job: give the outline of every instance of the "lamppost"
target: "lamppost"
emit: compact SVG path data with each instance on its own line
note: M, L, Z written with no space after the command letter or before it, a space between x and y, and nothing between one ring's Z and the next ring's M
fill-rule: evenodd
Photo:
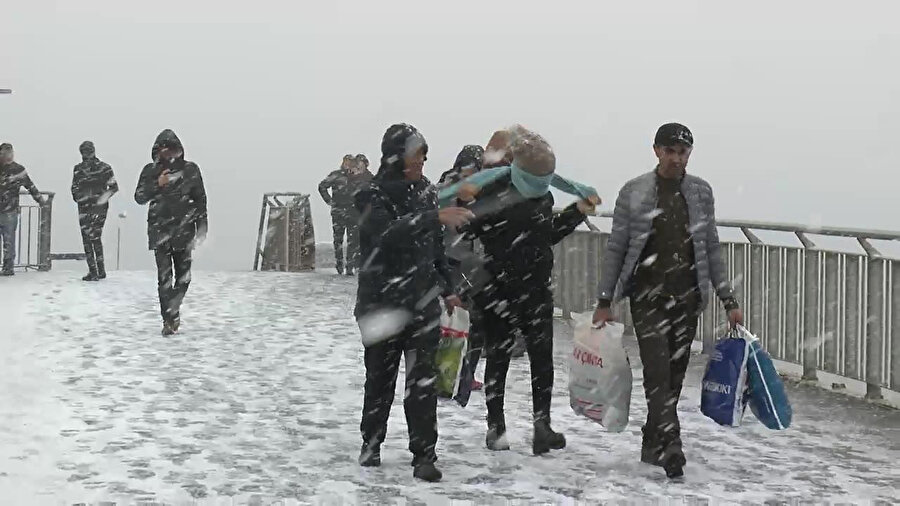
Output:
M127 217L127 213L123 211L118 216L119 219L117 229L117 246L116 267L116 271L120 270L120 263L121 241L121 232L124 222Z

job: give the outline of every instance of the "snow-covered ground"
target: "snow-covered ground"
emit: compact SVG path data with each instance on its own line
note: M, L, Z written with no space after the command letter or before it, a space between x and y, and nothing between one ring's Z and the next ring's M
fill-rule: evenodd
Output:
M793 501L840 502L894 501L900 496L900 412L809 387L791 387L795 425L781 434L765 429L749 416L741 429L720 428L699 413L699 379L704 360L696 354L680 408L689 465L684 483L669 483L659 469L639 464L640 424L646 413L637 350L629 350L636 370L630 427L622 434L611 434L572 413L568 406L566 358L570 350L571 330L566 322L556 324L556 390L553 425L568 436L569 448L540 458L530 455L530 386L525 359L514 361L507 400L512 452L492 453L484 449L484 397L478 392L467 409L446 402L439 407L439 463L446 476L441 484L417 483L412 478L399 390L380 469L362 469L356 464L363 372L359 334L351 315L354 281L327 274L215 273L196 272L184 311L183 333L173 339L160 338L154 273L115 272L105 283L85 284L65 272L24 274L0 283L0 504L136 503L193 504L349 503L483 504L666 500L690 503Z

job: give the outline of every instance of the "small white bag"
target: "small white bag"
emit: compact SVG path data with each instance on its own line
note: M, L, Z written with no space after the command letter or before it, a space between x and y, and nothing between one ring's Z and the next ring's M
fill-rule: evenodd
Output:
M629 416L633 377L629 359L623 343L624 325L612 322L606 323L602 328L595 328L589 318L576 327L573 351L570 361L569 381L570 405L574 412L601 424L611 432L621 432L626 428Z

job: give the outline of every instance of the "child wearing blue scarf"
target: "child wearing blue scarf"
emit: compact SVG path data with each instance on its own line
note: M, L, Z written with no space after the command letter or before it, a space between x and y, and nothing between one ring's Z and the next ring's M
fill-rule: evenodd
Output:
M485 153L485 165L494 165L442 190L438 196L444 206L458 197L471 201L469 208L476 217L463 231L484 244L485 268L491 279L473 295L476 308L480 313L486 351L485 387L488 415L487 449L497 451L509 449L504 411L505 384L512 351L517 336L523 336L531 365L534 426L533 453L537 455L566 447L565 437L551 428L550 411L553 382L553 299L550 285L553 262L553 246L575 230L599 201L596 190L556 175L555 157L549 144L540 136L521 127L495 133ZM551 186L578 196L582 199L559 213L553 213L554 200L550 190Z

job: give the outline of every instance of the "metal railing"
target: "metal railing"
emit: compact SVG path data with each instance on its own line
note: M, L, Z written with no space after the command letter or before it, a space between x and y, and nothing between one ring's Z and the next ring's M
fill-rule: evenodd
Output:
M719 221L719 227L739 229L749 242L723 242L723 252L729 276L734 283L736 296L743 307L748 328L759 336L763 345L774 359L803 366L803 379L816 380L818 370L865 382L869 399L880 399L882 388L900 391L900 260L888 259L871 244L872 240L900 241L900 232L856 229L806 227L797 225L738 221ZM565 313L588 311L596 305L596 293L603 253L609 234L600 232L594 226L591 231L577 231L557 246L554 282L556 304ZM703 341L704 352L708 352L726 329L724 308L718 303L710 305L702 316L697 338ZM861 253L847 253L817 248L812 235L853 238L863 247ZM800 246L779 246L766 244L754 234L754 230L776 231L794 234L800 242ZM615 309L630 324L627 304Z
M52 208L55 192L41 192L47 203L44 207L32 200L30 194L24 192L20 196L20 207L18 213L18 225L16 231L16 257L14 266L16 269L29 270L49 271L51 267L51 226ZM0 258L3 254L0 247Z
M289 192L263 194L256 250L254 257L253 270L294 272L307 271L315 269L316 250L314 228L311 213L311 208L308 194Z

